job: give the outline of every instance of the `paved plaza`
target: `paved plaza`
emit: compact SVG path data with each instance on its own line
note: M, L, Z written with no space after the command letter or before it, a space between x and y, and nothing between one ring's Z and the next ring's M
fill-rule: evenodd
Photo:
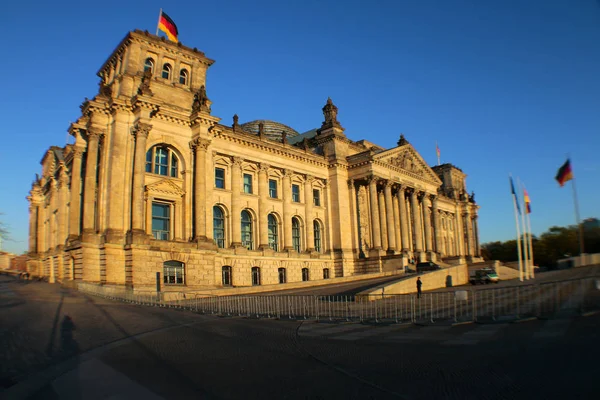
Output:
M167 308L140 306L94 297L46 283L17 281L12 278L0 277L0 398L67 399L143 398L150 399L210 398L221 399L283 398L292 399L320 398L324 399L373 398L427 399L431 398L468 399L595 398L599 368L598 330L600 315L591 313L585 316L506 323L443 325L337 323L233 317L226 318Z

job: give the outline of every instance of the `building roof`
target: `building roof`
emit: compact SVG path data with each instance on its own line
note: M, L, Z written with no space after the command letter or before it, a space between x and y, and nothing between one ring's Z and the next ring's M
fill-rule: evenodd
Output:
M284 124L269 120L256 120L240 124L243 130L249 133L257 134L258 136L259 130L259 124L262 123L264 135L269 139L275 140L281 142L282 140L282 133L285 132L288 139L298 136L299 134L296 130Z

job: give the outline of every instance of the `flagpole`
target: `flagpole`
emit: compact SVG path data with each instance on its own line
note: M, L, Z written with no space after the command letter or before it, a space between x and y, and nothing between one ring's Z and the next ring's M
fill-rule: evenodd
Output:
M438 164L438 166L441 165L440 160L440 153L437 141L436 142L436 152Z
M154 35L158 36L159 31L160 19L162 15L162 8L160 8L158 21L157 22L156 34Z
M576 220L579 231L580 257L580 265L584 265L584 256L585 258L583 227L580 222L580 218L578 200L575 182L575 177L573 173L573 178L571 179L572 183L575 211ZM572 164L571 167L572 170Z
M519 277L520 281L523 281L522 258L521 246L520 241L520 234L518 218L517 211L518 208L516 196L516 191L515 193L511 174L509 175L510 179L512 192L511 195L513 199L513 203L514 209L515 219L517 235L517 239L516 243L517 245L518 255Z
M530 213L527 213L526 219L527 219L529 235L529 241L528 239L529 245L529 251L531 266L530 275L531 273L531 278L534 279L535 277L535 267L533 254L532 239L531 225L530 218Z
M524 271L525 279L529 280L529 259L527 241L527 230L525 220L525 214L527 211L524 196L523 197L523 202L521 203L523 212L521 214L521 222L523 229L523 238L524 264ZM517 178L518 185L521 192L523 193L522 184L519 178Z

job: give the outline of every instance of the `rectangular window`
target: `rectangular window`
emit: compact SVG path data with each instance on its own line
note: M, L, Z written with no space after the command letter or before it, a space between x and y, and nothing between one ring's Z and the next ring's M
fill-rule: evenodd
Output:
M152 232L155 239L160 240L170 240L170 204L158 203L152 202Z
M300 186L295 184L292 184L292 201L295 202L300 202Z
M269 182L269 197L272 198L277 198L277 181L273 179L270 179Z
M320 190L317 189L313 189L313 201L315 206L319 206L321 205L320 198Z
M184 285L185 281L184 276L184 272L185 272L183 263L175 261L168 261L164 263L163 274L163 280L164 284Z
M222 168L215 168L215 186L216 188L225 189L225 170Z
M286 269L284 268L278 268L278 271L279 283L282 284L287 282Z
M253 193L252 186L252 175L250 174L244 174L243 177L244 193L251 194Z

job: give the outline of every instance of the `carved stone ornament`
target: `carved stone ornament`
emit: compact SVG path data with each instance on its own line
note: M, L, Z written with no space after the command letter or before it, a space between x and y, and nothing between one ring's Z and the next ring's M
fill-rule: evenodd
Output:
M287 132L283 131L282 132L282 142L283 144L287 144L289 143L287 137Z
M419 166L417 162L408 152L404 152L396 157L389 159L388 162L392 165L414 173L418 175L424 175L424 170Z
M105 83L103 79L101 79L99 83L99 93L100 95L108 98L112 97L112 87L106 84Z
M232 164L237 167L241 167L243 163L243 158L235 156L231 157Z
M206 151L211 143L211 141L207 139L201 138L196 138L190 142L190 147L194 150L201 150Z
M355 180L352 177L350 180L349 178L347 182L348 184L348 188L352 190L353 189L354 189Z
M258 126L258 136L261 138L265 137L264 136L264 123L262 122L260 122Z
M401 133L400 137L397 143L398 146L402 146L410 143L406 140L406 139L403 133Z
M370 246L368 241L369 235L369 218L367 194L366 187L361 185L358 190L357 197L357 211L358 215L359 225L360 247L364 250L369 249Z
M140 85L137 92L140 95L152 96L153 94L152 90L150 89L150 85L152 77L152 73L150 69L146 70L145 70L142 76L141 84Z
M238 130L241 130L241 128L238 122L239 120L239 118L237 114L234 114L233 119L233 123L232 128L234 132Z
M322 109L324 117L324 121L321 128L322 129L333 127L341 128L341 124L338 122L337 117L338 109L332 102L331 98L328 98L326 105Z
M147 138L152 128L152 125L150 124L145 123L141 122L137 122L134 126L133 128L133 132L136 137L136 138L141 137Z
M269 164L262 162L260 163L259 164L259 172L269 173L268 172L271 166Z
M89 139L94 139L99 140L101 135L103 135L103 134L102 130L99 129L94 127L89 127L86 131L87 135Z
M210 114L211 110L208 97L207 98L206 90L204 85L202 85L199 90L195 93L193 102L192 107L192 112L204 112Z

